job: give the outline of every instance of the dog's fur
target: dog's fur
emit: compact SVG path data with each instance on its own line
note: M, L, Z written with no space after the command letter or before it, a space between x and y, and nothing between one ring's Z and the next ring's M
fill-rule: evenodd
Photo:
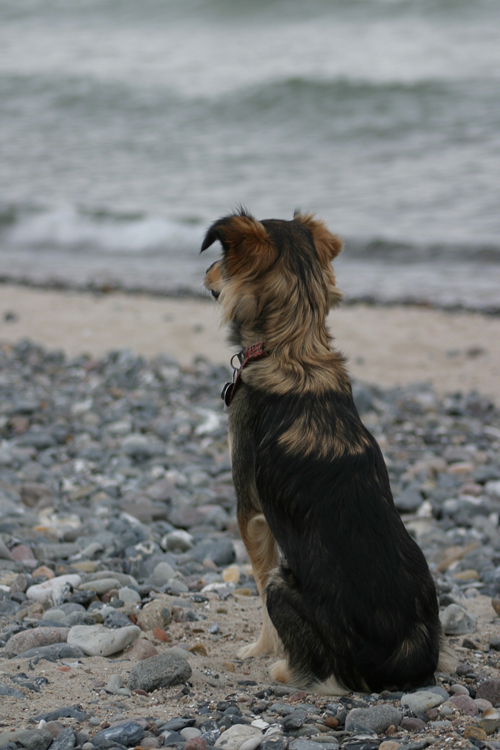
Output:
M224 256L207 270L205 284L222 306L224 321L229 324L231 343L243 349L262 341L269 356L246 365L229 409L229 431L234 482L238 500L238 522L263 602L263 629L257 642L241 649L240 658L284 651L286 659L275 663L271 671L274 679L317 692L340 694L347 689L378 691L389 688L405 689L431 684L438 664L441 635L435 587L422 552L406 530L393 503L387 470L379 446L358 417L342 356L331 349L326 319L329 308L341 301L331 263L343 246L314 216L296 213L292 221L266 220L259 222L243 210L216 221L208 231L201 250L220 240Z

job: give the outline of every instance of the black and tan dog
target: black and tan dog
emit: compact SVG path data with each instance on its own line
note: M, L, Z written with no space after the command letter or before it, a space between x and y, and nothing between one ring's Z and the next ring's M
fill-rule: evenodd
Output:
M273 664L273 678L317 692L339 694L347 689L378 691L387 688L405 689L433 683L439 657L441 635L435 589L425 558L406 530L393 503L387 470L378 444L359 419L341 354L332 350L325 320L330 307L341 301L331 263L341 250L341 242L311 215L295 214L293 221L267 220L259 222L243 211L216 221L207 232L201 251L220 240L224 256L207 270L205 285L222 306L224 320L230 327L230 342L244 350L238 378L225 394L229 409L229 431L234 482L238 500L238 523L263 601L263 629L257 642L240 650L239 657L284 652L286 659Z

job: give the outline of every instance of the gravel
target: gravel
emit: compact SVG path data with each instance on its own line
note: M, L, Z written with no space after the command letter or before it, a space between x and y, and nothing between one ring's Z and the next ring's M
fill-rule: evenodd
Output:
M218 394L229 372L200 359L187 369L166 356L147 360L127 351L114 352L99 360L84 356L71 359L28 342L0 346L0 696L10 719L0 727L0 748L35 750L137 746L147 749L173 744L180 750L201 750L214 745L239 750L243 744L265 750L306 750L377 747L384 741L400 743L406 750L448 740L446 747L471 747L465 729L484 734L491 747L500 747L498 619L500 606L500 414L492 403L477 393L438 396L425 384L387 390L356 383L354 390L363 420L382 446L398 508L407 527L424 551L437 584L442 619L460 663L455 673L437 675L438 687L412 693L352 694L341 698L307 695L292 688L253 679L259 664L267 668L269 660L223 663L212 657L229 644L226 618L229 608L238 619L239 637L246 637L246 613L259 610L257 591L238 532L224 413ZM66 705L52 705L53 680L87 680L77 704L69 691ZM472 610L478 600L489 602L490 631L483 637ZM45 729L50 721L62 725L56 737ZM45 711L34 710L31 701L45 701Z

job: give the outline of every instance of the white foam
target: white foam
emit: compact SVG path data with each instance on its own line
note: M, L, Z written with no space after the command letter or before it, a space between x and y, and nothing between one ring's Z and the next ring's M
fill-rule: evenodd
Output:
M6 231L5 240L7 244L24 247L48 247L72 250L83 249L117 252L139 253L158 250L199 249L203 235L203 227L199 225L191 225L164 219L160 217L125 218L103 217L83 213L71 206L43 212L21 215L15 225Z

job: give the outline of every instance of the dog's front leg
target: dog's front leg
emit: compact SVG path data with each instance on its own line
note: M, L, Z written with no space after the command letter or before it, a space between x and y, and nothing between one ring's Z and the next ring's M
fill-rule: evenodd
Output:
M266 605L265 588L271 571L279 564L279 554L277 544L263 514L257 514L249 519L243 513L239 513L238 520L241 536L247 550L252 566L258 590L262 600L263 618L262 630L257 641L242 648L238 651L238 658L244 658L267 654L279 654L283 648L279 636L270 619Z

